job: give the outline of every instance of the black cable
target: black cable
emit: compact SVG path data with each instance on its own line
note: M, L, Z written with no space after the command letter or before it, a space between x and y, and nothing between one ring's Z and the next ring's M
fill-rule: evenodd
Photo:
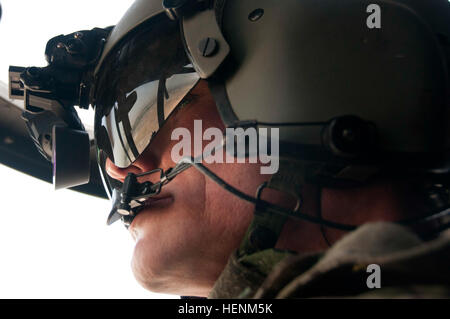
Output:
M321 211L321 199L319 199L318 213L318 217L315 217L295 211L288 210L282 207L254 197L244 193L229 184L215 174L199 162L203 155L202 153L198 158L186 157L181 160L174 168L168 170L161 175L161 180L153 185L148 194L141 194L134 199L149 197L154 193L155 187L161 189L161 187L173 179L177 175L192 166L211 179L222 188L240 198L274 213L289 217L308 221L312 223L319 224L321 227L322 234L327 243L331 245L324 231L324 226L345 231L351 231L356 229L359 225L354 225L339 223L328 220L322 218ZM395 222L402 225L413 225L422 222L428 222L446 215L450 214L450 206L428 215ZM138 177L150 174L158 171L162 172L162 169L156 169L151 171L138 174ZM321 197L321 191L318 196Z
M322 187L318 187L317 194L317 214L320 219L322 219L322 203L321 205L322 197ZM328 238L326 234L325 229L323 224L320 225L320 230L323 238L329 247L333 246L332 245Z
M335 228L346 231L350 231L355 229L358 227L354 225L343 224L330 221L318 218L305 214L298 212L294 212L279 206L260 199L254 197L244 193L227 183L207 168L201 163L197 163L191 158L183 158L178 165L187 163L191 165L205 175L210 178L220 186L229 192L242 199L265 208L270 211L286 216L304 220L314 223L318 224L322 224L326 226Z
M269 211L285 216L308 221L314 223L324 226L346 231L352 231L361 225L353 225L334 222L322 218L321 213L318 218L302 213L289 210L282 207L254 197L244 193L229 184L215 174L202 164L197 162L192 158L184 158L166 175L167 179L171 179L191 166L195 167L199 171L211 179L221 187L238 197L242 199L265 208ZM408 225L415 224L419 222L428 221L444 216L442 215L450 214L450 206L425 216L397 221L396 223L403 225ZM325 235L326 242L330 243ZM321 211L321 204L319 207L319 211Z

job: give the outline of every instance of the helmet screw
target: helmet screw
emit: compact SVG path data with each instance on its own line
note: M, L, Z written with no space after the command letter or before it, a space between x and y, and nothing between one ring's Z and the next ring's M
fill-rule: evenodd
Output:
M216 52L218 47L218 43L217 42L214 38L208 38L210 37L202 39L199 43L198 48L198 49L200 53L203 57L209 57L213 56Z

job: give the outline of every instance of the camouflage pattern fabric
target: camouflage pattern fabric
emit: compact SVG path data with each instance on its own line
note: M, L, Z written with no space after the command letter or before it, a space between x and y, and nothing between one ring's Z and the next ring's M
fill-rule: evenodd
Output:
M306 254L299 254L271 249L238 258L237 254L233 254L210 294L208 298L377 298L450 298L450 230L441 233L439 237L425 242L407 228L393 223L379 222L365 224L341 239L325 252ZM373 264L380 265L380 288L368 288L367 279L371 274L367 272L367 266Z

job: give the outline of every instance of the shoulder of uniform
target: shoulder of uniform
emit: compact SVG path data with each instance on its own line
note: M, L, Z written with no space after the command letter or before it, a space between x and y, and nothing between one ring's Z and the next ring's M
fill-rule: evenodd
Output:
M383 222L366 224L344 237L323 254L298 255L284 260L276 266L256 292L254 298L296 298L350 296L355 296L373 293L382 294L385 289L388 294L399 291L399 295L415 292L411 287L421 287L420 291L442 292L441 286L450 285L449 273L450 265L450 231L443 232L437 239L425 242L407 228L396 224ZM377 270L380 277L380 287L375 287L369 283ZM372 288L382 288L374 292ZM422 287L428 287L434 288L429 290Z

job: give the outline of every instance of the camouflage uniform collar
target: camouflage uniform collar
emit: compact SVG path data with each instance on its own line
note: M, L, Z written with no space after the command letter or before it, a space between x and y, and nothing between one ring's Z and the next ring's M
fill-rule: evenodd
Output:
M237 250L230 257L226 266L216 282L208 298L216 299L245 298L252 296L261 285L267 276L278 263L286 257L295 255L295 253L276 249L268 249L248 255L240 256Z
M450 293L450 229L443 233L436 239L424 242L408 228L392 223L378 222L363 225L340 240L324 253L322 257L309 268L305 267L305 256L294 256L279 263L253 296L255 298L300 298L323 297L386 297L389 291L408 298L429 296L434 297L441 297L442 292L447 298ZM381 274L381 289L372 289L368 287L367 281L369 274L367 270L369 265L376 265L380 267Z
M378 293L402 287L421 285L428 287L435 285L450 285L450 229L434 240L424 242L407 228L393 223L378 222L366 224L344 237L325 252L306 254L297 254L292 252L269 249L240 257L236 252L230 258L227 265L211 291L209 298L302 298L330 296L353 296L370 293ZM367 274L366 267L370 264L379 264L382 270L382 288L371 292L366 285ZM406 296L411 296L411 290L406 290Z

